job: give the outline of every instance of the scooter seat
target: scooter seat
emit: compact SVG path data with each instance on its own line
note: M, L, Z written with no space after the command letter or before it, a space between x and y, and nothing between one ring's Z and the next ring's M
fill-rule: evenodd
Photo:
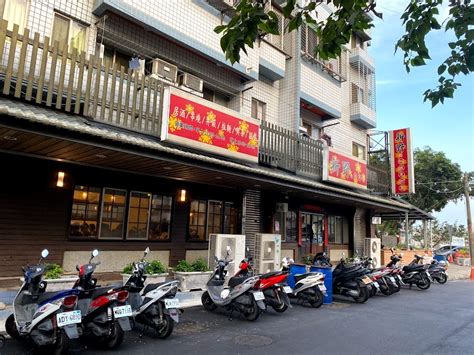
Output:
M259 277L263 279L272 277L278 275L282 274L282 272L280 271L276 271L272 272L269 272L262 275Z
M403 271L409 272L412 271L419 271L424 269L424 265L422 264L416 264L412 265L408 265L403 267Z
M233 288L242 283L246 280L250 278L252 276L235 276L231 278L230 277L228 284L230 288Z
M155 283L153 284L149 284L144 288L143 293L144 294L145 294L165 284L169 282L164 281L166 282Z
M301 280L309 276L314 274L314 272L309 272L307 273L301 274L297 274L294 276L295 280L295 283L299 282Z

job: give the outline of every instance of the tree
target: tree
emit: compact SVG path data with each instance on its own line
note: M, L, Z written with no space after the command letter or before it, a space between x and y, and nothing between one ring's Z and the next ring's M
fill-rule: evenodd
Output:
M432 226L432 238L433 246L437 247L436 246L444 244L451 244L451 237L461 237L466 239L467 235L467 231L464 225L450 224L446 222L440 223L435 219ZM413 239L419 242L423 242L424 239L422 226L419 225L414 228L413 233Z
M462 178L463 174L460 168L459 164L453 162L446 157L445 153L433 151L429 146L422 149L416 149L414 153L415 193L407 197L408 202L428 212L435 211L439 211L444 208L449 201L455 201L462 196L463 190Z
M438 66L438 87L424 91L424 101L429 100L433 107L446 98L453 98L454 92L461 84L455 81L458 75L468 75L474 70L474 7L469 0L429 0L419 1L411 0L401 17L406 32L395 45L395 51L402 50L404 57L404 64L408 73L412 67L425 65L427 60L431 60L425 39L428 34L442 29L452 32L456 39L448 44L451 54ZM295 0L287 0L282 9L284 17L290 20L285 31L292 31L304 24L316 32L319 40L315 48L315 55L324 60L336 58L341 54L342 46L349 43L352 33L356 31L364 31L374 26L367 13L371 13L382 18L382 13L377 12L375 0L307 0L303 2ZM253 44L269 34L279 34L277 14L272 11L265 11L265 4L272 0L241 0L236 9L236 13L228 23L215 28L215 32L222 33L221 47L230 63L239 62L241 50L246 54L246 46L253 48ZM334 5L335 10L326 21L316 21L314 13L322 3ZM449 16L440 23L437 19L445 2L449 8ZM447 72L448 77L442 76Z

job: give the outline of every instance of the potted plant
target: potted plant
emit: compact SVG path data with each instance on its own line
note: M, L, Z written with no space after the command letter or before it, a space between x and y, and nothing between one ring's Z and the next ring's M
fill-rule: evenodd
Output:
M158 260L154 260L149 262L145 269L146 280L145 281L145 285L150 284L164 282L168 274L168 273L164 265ZM133 272L133 267L132 263L125 265L122 273L123 283L125 284Z
M72 288L78 277L73 275L63 276L63 270L61 266L57 264L52 263L45 265L45 270L43 278L47 283L47 291L58 291Z
M174 270L175 279L179 281L179 288L181 291L200 290L204 290L207 282L209 278L212 273L208 267L207 263L203 258L199 258L191 263L185 260L180 260Z

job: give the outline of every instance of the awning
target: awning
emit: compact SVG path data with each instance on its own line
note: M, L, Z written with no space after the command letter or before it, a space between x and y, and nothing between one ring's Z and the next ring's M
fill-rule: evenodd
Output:
M433 215L411 204L399 197L393 197L393 200L400 202L404 204L409 208L408 213L408 220L432 220L437 219ZM403 220L406 216L406 212L398 212L392 211L390 212L377 213L376 216L380 216L384 220Z

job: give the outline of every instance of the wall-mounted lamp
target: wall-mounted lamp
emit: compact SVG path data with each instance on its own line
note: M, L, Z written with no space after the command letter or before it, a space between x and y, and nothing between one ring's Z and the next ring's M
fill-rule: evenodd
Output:
M64 187L64 181L65 173L61 171L59 171L57 176L57 180L56 185L58 187Z
M181 191L180 189L180 195L179 199L181 202L185 202L186 200L186 190L182 189Z

